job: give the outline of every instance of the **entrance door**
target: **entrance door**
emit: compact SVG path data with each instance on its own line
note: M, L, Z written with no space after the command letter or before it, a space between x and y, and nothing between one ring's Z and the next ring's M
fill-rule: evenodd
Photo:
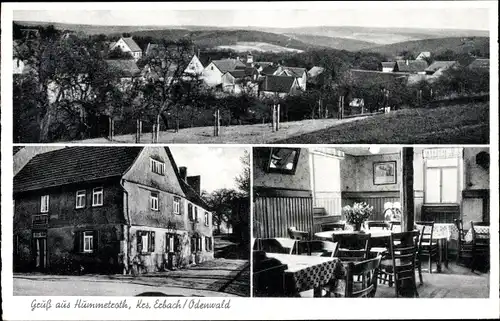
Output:
M34 237L34 247L33 251L35 264L35 268L38 270L42 270L46 269L47 265L47 240L45 237L41 238Z

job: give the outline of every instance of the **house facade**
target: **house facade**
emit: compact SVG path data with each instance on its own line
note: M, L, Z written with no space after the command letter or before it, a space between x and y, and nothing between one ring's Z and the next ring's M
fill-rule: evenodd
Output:
M299 67L294 67L280 66L274 73L274 75L279 76L285 76L294 77L297 79L297 83L300 88L305 91L306 90L307 78L307 69Z
M142 51L138 44L134 41L132 37L121 37L118 41L111 44L109 50L111 51L115 49L115 48L119 48L122 52L126 52L130 53L135 60L141 59L142 55Z
M203 78L205 83L209 86L213 87L222 84L222 77L226 72L233 71L239 69L245 69L246 65L238 59L224 59L220 60L213 60L204 68L203 73Z
M260 85L259 92L259 96L262 98L284 98L289 95L297 94L301 89L298 83L297 78L290 76L265 76L265 77Z
M199 177L195 179L198 183L194 188L187 183L193 180L188 177L182 177L168 148L150 147L139 148L121 147L69 147L35 156L28 163L14 178L14 270L32 271L37 270L64 273L86 272L103 273L136 273L153 272L213 259L212 217L205 204L199 195Z

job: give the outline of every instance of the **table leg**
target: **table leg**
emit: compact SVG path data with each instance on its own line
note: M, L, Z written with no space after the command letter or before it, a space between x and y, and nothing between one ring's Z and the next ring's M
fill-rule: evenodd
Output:
M445 239L443 240L444 244L445 258L445 266L448 270L448 243L447 239Z
M437 271L439 274L442 270L442 265L441 267L442 261L442 252L443 248L442 244L442 240L441 238L438 242L438 258Z
M313 297L322 297L322 287L320 286L316 287L314 287L313 293Z

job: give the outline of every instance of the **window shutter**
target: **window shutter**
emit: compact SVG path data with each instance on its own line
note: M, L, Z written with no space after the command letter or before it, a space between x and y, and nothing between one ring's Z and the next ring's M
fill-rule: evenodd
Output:
M77 253L82 252L83 250L81 243L81 232L79 231L75 231L74 236L74 252Z
M198 246L197 251L202 251L202 246L201 241L202 243L202 238L199 236L197 240L198 240Z
M98 231L93 231L92 236L93 234L93 249L94 253L97 253L98 249L98 245L99 241L98 235L99 235Z
M140 253L142 252L142 235L141 231L137 231L137 238L136 236L137 242L137 252Z
M150 239L150 243L149 241L150 245L149 252L154 252L155 250L155 232L153 231L149 233Z
M195 238L193 236L191 239L191 251L193 254L196 250L195 246L196 246L195 242Z
M165 252L168 253L170 252L170 237L169 233L166 233L165 236Z

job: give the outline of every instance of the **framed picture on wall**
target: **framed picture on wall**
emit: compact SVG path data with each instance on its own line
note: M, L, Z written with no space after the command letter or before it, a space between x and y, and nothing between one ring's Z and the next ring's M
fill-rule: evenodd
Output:
M266 171L270 173L295 174L300 153L300 148L270 148L270 153L268 162L266 167Z
M397 172L396 161L389 161L385 162L373 162L373 181L374 185L395 184L397 183Z

